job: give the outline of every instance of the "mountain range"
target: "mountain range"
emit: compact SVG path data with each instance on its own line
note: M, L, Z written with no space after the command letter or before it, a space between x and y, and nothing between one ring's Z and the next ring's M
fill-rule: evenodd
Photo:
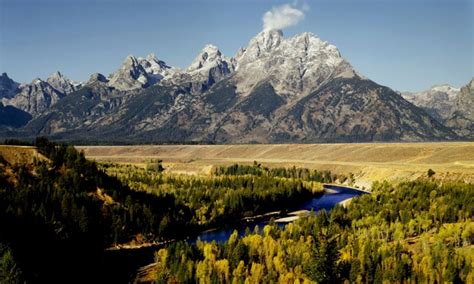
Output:
M56 72L46 80L34 79L30 84L20 84L12 80L5 73L0 76L0 138L29 138L37 136L47 136L62 140L92 142L144 143L191 142L214 143L286 143L392 141L429 141L474 139L473 118L473 81L460 89L447 86L437 86L421 93L400 93L372 81L356 71L335 46L310 33L302 33L286 39L280 30L265 30L254 37L232 57L226 57L215 45L206 45L186 69L171 67L151 53L145 58L128 56L117 70L108 76L93 74L87 82L77 83Z
M459 137L470 140L474 139L474 79L461 88L457 88L447 85L440 85L434 86L427 90L416 93L405 92L401 94L405 99L424 110L441 123L454 131Z

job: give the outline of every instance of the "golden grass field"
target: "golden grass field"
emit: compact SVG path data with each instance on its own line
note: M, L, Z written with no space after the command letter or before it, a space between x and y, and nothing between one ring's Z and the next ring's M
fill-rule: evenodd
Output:
M355 175L358 185L368 187L375 180L387 180L394 181L411 180L427 174L427 170L431 168L436 172L435 178L439 180L463 180L467 182L474 182L474 142L440 142L438 143L372 143L350 144L298 144L266 145L168 145L146 146L81 146L76 148L84 151L87 157L94 160L124 163L143 164L150 159L162 159L167 170L175 173L198 174L209 174L214 166L238 163L248 164L257 161L268 167L293 166L324 170L330 170L335 173L347 174L351 173Z
M20 146L0 145L0 156L4 158L8 162L12 164L31 164L34 158L39 159L45 159L45 157L38 152L35 147L29 146Z

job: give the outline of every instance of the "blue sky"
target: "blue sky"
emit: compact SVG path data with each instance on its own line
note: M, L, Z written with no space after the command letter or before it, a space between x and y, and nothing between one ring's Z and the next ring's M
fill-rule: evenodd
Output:
M205 0L53 0L0 0L0 72L7 72L15 81L28 82L37 77L45 78L57 69L73 80L87 80L90 74L97 72L107 75L117 69L128 54L144 56L152 52L170 65L186 68L205 44L212 43L218 46L224 54L231 56L262 29L262 15L273 7L295 1ZM306 31L313 32L338 47L344 57L361 73L379 83L397 90L423 90L435 84L447 83L457 86L465 85L474 75L474 0L297 0L296 8L311 7L305 13L305 19L295 26L285 29L285 37Z

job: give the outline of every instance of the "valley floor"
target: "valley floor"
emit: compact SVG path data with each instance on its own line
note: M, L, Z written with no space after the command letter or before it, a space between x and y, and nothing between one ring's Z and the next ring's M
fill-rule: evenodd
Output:
M434 177L438 180L459 180L467 182L474 182L474 142L435 142L433 143L374 143L340 144L282 144L260 145L188 145L124 146L81 146L76 148L83 150L88 158L100 161L131 163L144 165L150 159L162 159L165 167L168 171L175 173L194 174L209 174L215 166L228 165L235 163L243 164L257 162L269 167L288 167L292 166L323 170L330 170L334 173L345 174L354 174L356 186L369 188L373 181L386 179L392 181L412 180L426 175L429 168L435 171Z

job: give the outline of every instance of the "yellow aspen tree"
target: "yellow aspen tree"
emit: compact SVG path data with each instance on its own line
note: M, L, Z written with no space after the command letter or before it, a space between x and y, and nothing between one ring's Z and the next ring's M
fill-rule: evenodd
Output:
M261 264L254 262L251 267L250 274L250 279L252 283L262 283L264 275L264 266Z
M225 283L229 282L229 263L227 259L223 259L216 261L214 267L215 265L215 270L219 278L219 280L221 283Z
M232 273L233 278L232 283L235 284L242 283L246 278L248 273L247 272L244 261L241 260L238 265L234 270Z
M204 260L203 261L199 261L196 268L196 279L197 279L199 283L206 284L211 283L211 281L210 277L212 273L212 270L211 272L212 267L210 266L208 261Z

